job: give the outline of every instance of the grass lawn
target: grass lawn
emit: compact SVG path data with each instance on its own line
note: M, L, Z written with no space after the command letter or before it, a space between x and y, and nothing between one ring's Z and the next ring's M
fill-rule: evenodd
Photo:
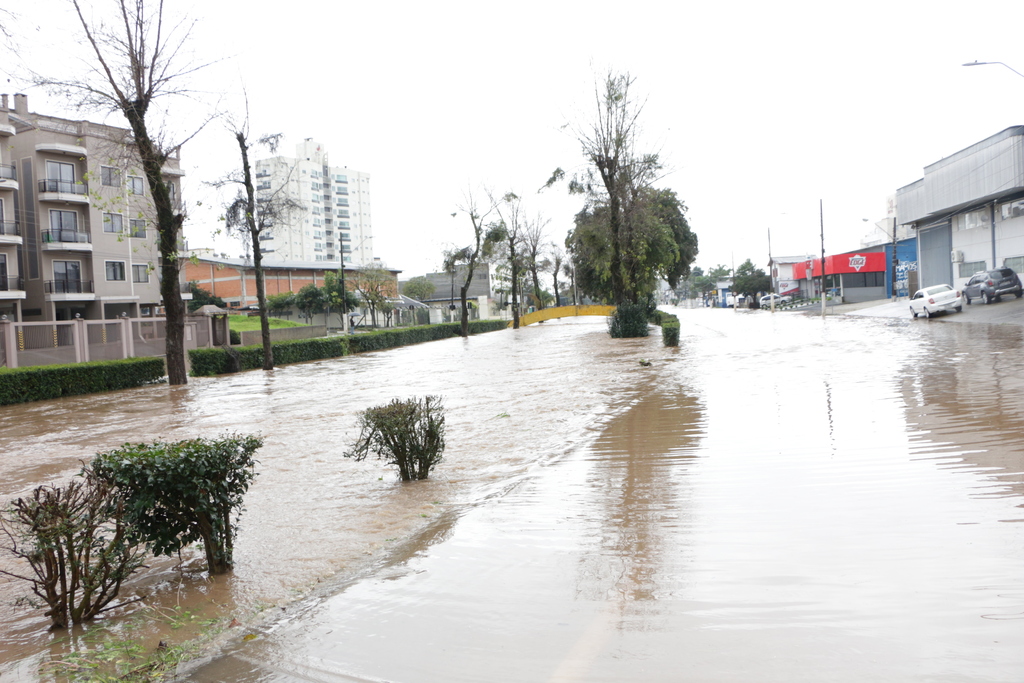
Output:
M230 329L237 332L250 331L256 331L260 330L260 318L257 316L251 316L230 315L228 317ZM305 326L301 323L275 318L269 318L270 329Z

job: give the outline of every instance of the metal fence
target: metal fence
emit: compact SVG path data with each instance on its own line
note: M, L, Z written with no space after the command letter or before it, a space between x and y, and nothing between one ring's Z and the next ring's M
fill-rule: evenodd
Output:
M166 322L164 318L125 318L97 321L78 318L69 321L19 322L0 320L0 367L23 367L118 359L132 357L160 356L166 354ZM185 323L185 351L203 346L209 346L212 335L210 318L192 318Z

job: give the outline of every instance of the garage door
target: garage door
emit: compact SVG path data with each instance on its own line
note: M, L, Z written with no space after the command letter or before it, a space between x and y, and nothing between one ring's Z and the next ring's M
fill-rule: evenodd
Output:
M947 222L930 226L919 231L918 242L920 250L919 273L920 277L919 288L940 284L953 284L953 267L951 261L951 254L952 244L950 223Z

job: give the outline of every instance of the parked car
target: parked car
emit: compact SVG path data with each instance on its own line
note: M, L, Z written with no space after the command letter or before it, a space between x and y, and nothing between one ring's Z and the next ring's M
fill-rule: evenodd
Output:
M962 311L962 296L961 292L946 284L932 286L918 290L910 300L910 309L914 319L922 314L927 318L941 311L945 312L952 311L958 312Z
M761 297L759 300L759 304L762 308L771 306L772 299L774 298L776 306L783 303L788 303L792 301L792 297L787 295L783 296L776 294L769 294Z
M972 303L972 299L980 299L986 304L1000 301L1003 294L1013 294L1018 298L1024 297L1024 288L1018 275L1010 268L1005 267L997 269L979 272L972 276L963 289L963 295L968 305Z

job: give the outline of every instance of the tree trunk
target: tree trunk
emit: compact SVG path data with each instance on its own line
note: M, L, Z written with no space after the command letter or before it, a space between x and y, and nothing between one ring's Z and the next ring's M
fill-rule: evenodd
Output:
M537 303L538 310L544 309L544 302L543 304L542 294L536 262L535 259L531 268L531 272L534 288L534 292Z
M161 276L160 289L166 316L166 361L169 385L187 385L187 374L184 344L185 308L179 285L179 246L178 239L184 216L175 212L162 173L162 167L167 157L157 150L147 131L144 118L145 112L140 103L136 103L136 107L127 109L125 113L133 132L134 139L152 195L157 217L158 242L161 258Z
M272 346L265 290L265 278L262 266L262 256L259 243L260 227L256 219L256 209L255 190L253 185L247 145L244 133L237 131L236 136L241 152L246 196L247 212L246 218L253 250L253 260L257 292L258 305L261 325L261 337L263 348L263 370L270 370L274 368L273 350Z

